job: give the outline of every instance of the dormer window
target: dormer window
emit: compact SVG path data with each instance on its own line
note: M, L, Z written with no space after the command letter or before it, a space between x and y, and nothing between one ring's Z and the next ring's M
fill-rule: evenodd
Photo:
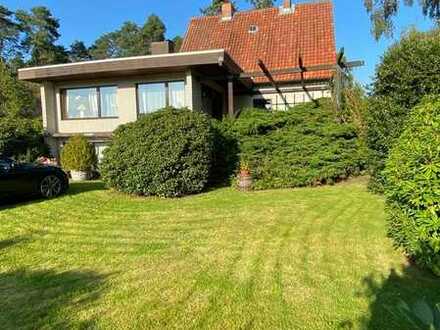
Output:
M251 34L257 33L259 29L257 25L251 25L249 28L249 33L253 33Z

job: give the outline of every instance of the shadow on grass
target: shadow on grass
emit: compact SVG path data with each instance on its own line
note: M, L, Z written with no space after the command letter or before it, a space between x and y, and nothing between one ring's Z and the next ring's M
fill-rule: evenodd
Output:
M424 271L413 265L407 265L401 274L392 269L388 277L380 279L373 276L366 277L363 282L366 291L362 295L368 297L370 301L369 312L370 315L360 320L363 329L397 329L401 330L408 329L429 329L421 324L420 328L415 327L414 323L403 314L400 307L403 302L410 306L412 306L423 301L433 308L438 303L440 303L440 278L427 271ZM340 328L353 329L353 322L349 320L340 324Z
M17 236L10 239L4 240L0 240L0 251L8 248L12 246L26 242L30 240L31 238L30 234L26 236L22 235L24 236Z
M94 191L106 190L105 185L103 182L99 181L84 181L86 182L82 182L76 183L78 182L70 183L69 189L66 194L67 195L71 196Z
M105 277L92 272L70 272L56 273L52 271L37 271L19 270L11 272L0 273L0 299L1 303L0 314L0 324L3 329L30 328L87 328L93 327L95 323L95 316L89 315L85 317L78 314L82 312L87 312L93 302L98 299L103 292L104 288Z
M94 191L102 190L106 189L104 183L97 181L86 181L88 182L75 183L71 183L68 190L63 196L72 196ZM0 201L0 211L5 209L14 208L26 204L33 204L40 203L46 201L45 199L41 199L37 194L32 196L12 197Z

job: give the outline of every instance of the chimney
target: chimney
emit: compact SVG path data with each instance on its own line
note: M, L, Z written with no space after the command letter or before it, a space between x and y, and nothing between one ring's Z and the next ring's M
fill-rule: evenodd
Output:
M284 0L283 3L283 4L280 8L280 14L284 15L285 14L289 14L294 13L295 10L295 6L296 5L292 4L292 0Z
M154 55L158 55L174 53L174 44L173 42L169 40L165 40L165 41L156 42L152 42L151 45L151 54Z
M230 0L224 0L222 5L221 12L222 20L225 21L232 20L233 14L234 16L235 9L233 5Z

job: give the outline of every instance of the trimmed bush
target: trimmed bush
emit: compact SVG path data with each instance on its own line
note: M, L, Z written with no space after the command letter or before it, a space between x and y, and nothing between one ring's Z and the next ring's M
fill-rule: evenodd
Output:
M96 168L97 162L97 158L94 146L88 141L86 137L80 135L76 135L71 137L63 148L61 154L61 164L63 168L67 171L80 171L87 172L92 170Z
M440 277L440 100L428 99L413 110L402 134L394 146L392 150L384 172L386 180L385 188L389 215L389 233L397 246L403 248L409 257L413 259L420 265L431 269Z
M287 188L331 184L359 174L366 166L365 151L360 145L354 125L340 123L329 101L322 99L318 108L312 103L297 106L287 111L270 113L264 110L250 109L243 112L238 119L225 121L224 125L228 126L227 132L238 140L241 160L248 163L253 176L255 189Z
M205 114L184 109L166 109L144 116L137 121L121 126L115 132L112 142L104 153L104 157L101 167L101 172L103 179L108 186L127 193L149 196L154 195L165 197L177 197L201 192L207 185L212 165L214 146L213 142L214 134L210 121Z

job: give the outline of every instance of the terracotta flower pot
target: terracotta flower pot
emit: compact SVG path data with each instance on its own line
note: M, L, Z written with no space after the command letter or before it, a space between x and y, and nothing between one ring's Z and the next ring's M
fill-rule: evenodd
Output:
M247 170L241 170L240 172L240 176L244 177L249 176L250 176L250 172Z
M238 179L238 187L240 191L250 191L252 187L252 177L248 171L242 171L239 176Z

